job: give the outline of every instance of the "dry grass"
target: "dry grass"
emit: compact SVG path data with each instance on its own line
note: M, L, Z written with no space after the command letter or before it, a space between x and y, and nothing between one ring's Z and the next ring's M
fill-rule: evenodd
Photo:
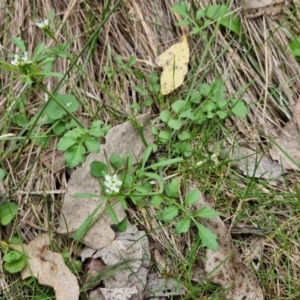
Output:
M266 136L275 137L286 122L292 119L292 109L300 94L300 65L288 50L288 44L291 38L287 33L290 28L295 35L299 34L298 10L299 1L295 1L288 6L289 13L273 18L243 19L235 0L230 7L240 15L246 38L243 42L235 38L226 30L218 30L196 82L202 83L204 77L209 84L214 78L222 76L229 94L242 97L250 109L247 120L232 118L226 122L227 128L239 143L247 144L256 149L267 149L270 145ZM171 8L174 1L155 1L130 0L122 2L103 27L93 49L93 55L87 63L88 50L79 58L78 65L85 68L86 74L80 73L79 68L74 68L61 92L71 92L77 96L82 105L82 111L77 115L86 125L96 118L115 124L123 121L131 112L130 107L132 103L141 103L140 95L133 90L134 85L143 81L122 73L107 85L103 66L110 66L110 58L120 54L126 61L132 54L139 59L135 69L147 74L156 70L154 62L156 56L180 38L181 34ZM62 199L68 176L65 168L45 169L40 158L46 151L29 142L23 144L13 140L0 143L0 161L10 175L4 182L7 197L19 203L20 211L18 222L13 227L1 228L0 240L6 240L17 228L26 243L41 233L37 226L50 230L56 227ZM298 176L290 173L284 186L260 185L262 196L251 194L255 199L265 199L266 203L261 204L262 211L258 213L250 208L237 218L240 223L249 219L270 228L282 225L282 231L273 233L267 240L263 257L263 271L257 273L263 287L267 299L299 299L300 292L298 288L299 268L299 241L294 234L299 224L297 216L289 219L290 202L280 202L280 197L296 197L291 190L292 185L299 182ZM20 27L23 31L23 37L28 43L28 51L32 52L38 42L44 41L47 45L51 44L31 20L46 18L53 7L62 22L56 36L59 42L72 41L71 50L75 56L79 53L96 27L101 21L104 1L38 1L37 7L29 0L1 1L0 10L1 58L16 50L11 42L11 36L20 36ZM218 189L219 179L210 173L208 183L199 178L199 186L210 192L210 198L224 215L230 219L239 202L239 196L235 191L247 188L249 181L242 179L238 188L229 178L224 179ZM0 119L1 133L20 133L13 127L6 128L7 115L14 99L24 91L24 86L8 72L1 72ZM181 260L194 237L190 235L185 241L165 230L159 233L153 233L153 237L163 248L169 241L174 247L174 256ZM41 91L27 91L26 110L29 117L33 117L47 98ZM206 43L200 38L190 35L189 40L194 65L199 62ZM132 219L145 219L144 227L150 230L159 226L151 221L151 217L132 211ZM62 58L56 65L56 71L65 73L69 66ZM151 109L154 116L161 110L161 99L155 99ZM204 7L221 1L197 0L194 5ZM279 215L263 211L267 202ZM48 90L53 90L58 81L52 80L46 83ZM184 97L187 91L187 85L178 90L178 97ZM214 26L207 27L207 35L213 34ZM269 199L268 195L278 195L278 199ZM191 82L193 74L189 74L187 84ZM268 220L275 215L278 219ZM53 141L53 150L57 141ZM241 251L247 246L240 246ZM142 106L143 111L149 110Z

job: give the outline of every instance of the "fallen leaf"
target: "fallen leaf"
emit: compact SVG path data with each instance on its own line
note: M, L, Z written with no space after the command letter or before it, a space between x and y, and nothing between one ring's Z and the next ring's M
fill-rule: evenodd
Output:
M76 169L72 174L68 184L67 191L65 195L62 209L60 217L60 225L58 231L61 233L75 232L102 201L100 198L72 198L75 193L89 193L102 195L102 190L98 179L93 177L90 172L90 166L91 162L96 160L106 163L106 159L113 153L116 153L123 157L126 154L133 153L134 163L139 161L142 157L145 150L145 146L141 139L137 129L128 121L109 130L105 138L107 142L101 148L100 153L93 153L88 156L85 163L81 167ZM108 213L104 213L105 207L101 208L95 217L96 219L100 214L104 214L101 217L85 235L82 242L91 248L96 249L100 249L110 244L115 239L115 233L110 226L114 224ZM146 114L141 116L137 117L137 121L144 127L144 135L149 145L153 143L153 136L151 132L151 123L150 114ZM119 221L126 217L121 203L117 203L113 208Z
M14 245L13 247L17 250L25 254L28 258L28 264L21 272L22 280L32 276L36 277L40 284L53 287L57 300L75 300L79 298L79 288L76 276L75 276L65 264L61 254L50 251L48 248L50 241L48 233L39 236L27 245Z
M133 299L142 299L142 297L147 280L148 269L150 265L150 252L148 239L144 231L139 231L133 226L126 231L117 233L114 241L102 249L96 251L89 248L86 248L81 255L82 259L90 256L93 259L101 259L113 274L104 280L105 289L119 289L130 288L134 286L137 290ZM112 271L114 267L115 272Z
M245 17L249 18L253 18L258 17L262 15L269 15L273 16L279 14L283 10L284 6L286 0L243 0L242 3L242 11Z
M201 223L210 230L217 234L218 238L218 251L213 251L207 248L205 263L205 270L209 280L223 287L225 291L222 295L222 297L237 300L263 300L263 293L257 279L250 269L236 257L230 234L228 230L219 217L216 217L212 219L201 219ZM197 210L210 205L205 199L203 194L194 205ZM195 188L195 186L191 181L189 184L191 190Z
M132 296L136 295L138 291L135 286L130 288L116 288L114 289L100 288L96 290L91 292L89 296L89 299L100 300L127 300L132 299Z
M272 179L280 178L281 175L285 173L285 171L281 164L277 162L270 160L266 155L250 149L245 147L235 147L233 150L226 148L220 151L220 157L225 158L230 157L230 160L232 160L232 166L237 168L244 173L243 175L257 178Z
M184 35L181 42L173 45L167 50L157 57L156 63L164 69L161 75L161 94L165 95L170 93L180 86L183 82L188 69L189 55L189 48L186 35Z
M273 160L277 160L284 168L288 169L299 170L300 158L300 135L296 125L291 123L292 122L288 122L284 127L281 132L279 136L275 139L275 143L270 150L270 155ZM293 159L297 164L292 161ZM278 145L279 147L275 146Z
M257 237L253 239L252 238L250 246L245 252L242 258L242 259L247 266L252 266L255 270L259 270L261 264L261 260L263 251L263 249L265 242L265 238L263 237Z
M184 288L179 284L178 280L177 280L170 278L159 278L157 274L156 273L152 273L148 275L147 287L146 292L145 299L155 297L170 297L184 295L185 293Z

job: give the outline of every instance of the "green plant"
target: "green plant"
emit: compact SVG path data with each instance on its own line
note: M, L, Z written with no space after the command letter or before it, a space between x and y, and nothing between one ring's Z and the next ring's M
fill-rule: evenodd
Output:
M157 210L157 218L167 223L173 222L176 226L175 233L179 234L187 232L189 230L191 222L196 225L200 237L203 245L215 251L217 248L216 235L200 223L196 218L213 218L219 214L209 207L205 207L194 212L191 207L194 203L200 200L201 196L200 191L196 189L188 192L185 198L184 205L180 205L177 200L179 196L180 185L177 178L173 179L167 184L165 184L161 174L157 170L170 165L181 162L183 158L176 158L167 160L163 160L157 163L146 165L154 147L149 145L145 152L140 166L134 171L132 163L132 158L128 154L124 159L117 154L112 154L109 158L110 165L114 170L113 175L109 174L110 166L97 160L91 163L91 174L100 179L100 183L105 197L104 204L113 221L120 231L126 230L127 219L122 220L118 220L113 208L113 203L110 202L111 197L122 203L125 210L127 206L126 200L131 200L140 209L145 206L151 206ZM89 219L75 235L75 238L81 236L91 223L92 219ZM94 197L98 195L78 194L75 197ZM159 186L158 190L153 190L152 180L157 182ZM94 211L92 216L96 215Z
M222 120L233 115L237 117L246 117L248 110L243 100L237 100L232 98L228 99L225 97L226 89L222 80L217 78L211 85L204 83L199 86L198 90L193 90L189 98L185 100L177 100L171 105L171 109L167 109L160 112L160 120L166 123L166 128L160 131L154 127L152 132L157 135L159 142L165 144L169 144L172 152L188 157L192 155L193 149L190 143L188 142L191 138L190 125L201 125L206 121L214 118Z
M66 165L71 168L85 161L85 152L93 152L97 153L100 151L100 147L98 138L104 137L106 132L109 130L110 126L101 127L102 121L98 120L93 122L90 129L78 127L67 132L66 132L57 145L57 150L65 151Z
M67 267L75 274L81 271L83 263L79 260L77 259L73 259L71 258L69 253L68 252L64 252L63 251L62 256Z
M0 221L2 225L8 225L13 219L16 215L18 211L18 206L16 203L10 202L5 202L0 205Z
M4 169L0 168L0 181L3 180L6 175L6 173Z
M24 267L26 263L26 256L25 256L21 253L18 251L14 250L10 250L3 256L4 266L4 267L8 272L13 273L20 272Z
M237 15L232 12L226 5L208 5L206 8L197 10L193 16L191 14L189 11L189 7L187 2L183 1L181 3L177 3L172 6L173 11L186 18L178 22L178 26L182 26L182 27L191 25L193 26L192 31L193 34L198 34L203 32L203 30L214 22L219 22L223 26L227 28L233 32L237 34L242 34L242 29L240 21Z

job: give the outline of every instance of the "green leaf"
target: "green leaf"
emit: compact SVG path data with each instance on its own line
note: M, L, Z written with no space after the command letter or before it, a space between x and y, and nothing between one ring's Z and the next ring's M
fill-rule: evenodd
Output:
M116 214L114 210L110 204L107 204L107 210L111 218L115 225L118 225L119 223L119 221Z
M289 47L291 51L294 56L300 56L300 37L298 37L292 41L289 45Z
M237 15L230 10L227 6L223 5L209 5L205 10L205 16L212 19L212 20L217 21L219 20L221 25L228 28L228 29L237 34L240 34L242 31L240 20Z
M159 219L166 222L171 222L177 216L179 212L177 207L174 205L170 205L170 206L164 209L159 216Z
M185 218L183 219L178 221L176 225L175 232L177 234L185 233L188 232L188 231L190 227L190 220L189 218Z
M200 93L205 96L208 96L211 90L211 86L205 83L202 83L199 88Z
M90 136L91 137L87 137L84 141L85 146L88 152L99 153L100 151L100 145L99 141L95 138Z
M12 40L13 42L21 51L26 52L26 49L25 42L17 37L12 37Z
M173 129L178 130L181 128L182 122L181 120L177 119L170 119L167 124L168 124L169 127Z
M22 255L20 252L16 251L12 251L8 252L8 253L4 255L3 260L3 261L8 262L13 262L19 260Z
M199 9L201 10L197 10L196 13L196 17L195 17L198 22L201 18L202 17L205 15L205 10Z
M52 128L53 132L58 136L63 134L66 130L65 122L60 121L53 127Z
M14 236L10 239L10 242L11 244L20 245L22 244L22 239L20 237Z
M170 132L168 131L161 131L158 136L160 137L158 138L162 141L161 142L167 143L169 141L170 137Z
M77 137L71 137L66 135L70 132L67 132L60 140L56 148L60 151L64 151L76 144L77 144Z
M184 27L185 27L191 24L191 21L187 20L182 20L178 22L177 26Z
M177 114L178 114L185 108L187 104L186 101L180 100L178 100L174 102L171 107L172 107L172 110Z
M150 84L155 84L159 81L159 77L157 73L155 72L151 73L148 77L148 80Z
M2 225L6 225L10 223L17 213L18 211L18 206L16 203L10 202L5 202L0 205L0 221Z
M237 117L245 118L247 116L248 110L247 106L245 105L244 101L240 100L237 100L233 105L232 109L232 113Z
M8 272L12 273L16 273L21 271L24 267L26 263L26 259L25 257L21 257L18 261L10 262L6 262L4 263L4 267Z
M162 110L164 111L161 111L160 115L160 119L164 122L168 122L168 121L170 118L170 112L166 110Z
M109 169L107 165L104 163L100 161L92 161L90 165L91 173L94 177L99 178L103 177L107 174L109 173Z
M228 113L224 111L217 111L216 113L219 117L221 119L225 119L228 115Z
M148 94L148 90L144 89L142 85L140 84L134 86L134 90L135 90L140 94L143 96L146 96Z
M89 193L76 193L71 196L74 198L101 198L102 200L103 196L95 194Z
M178 197L179 193L178 193L180 186L178 178L173 178L169 184L165 185L165 191L167 196L170 197Z
M123 158L118 155L120 154L114 153L109 157L109 161L115 170L118 170L123 164L124 160Z
M0 168L0 180L3 180L6 175L6 173L4 169Z
M190 157L193 153L193 149L189 143L185 142L181 142L177 144L176 143L175 151L176 149L176 153L182 154L186 157Z
M101 128L101 126L102 122L98 120L98 121L93 122L90 130L88 131L89 135L91 135L95 137L104 137L105 135L111 127L111 125L108 125Z
M28 123L29 121L27 116L26 113L18 113L14 115L13 115L11 119L13 123L21 127L25 127Z
M43 52L44 48L44 43L41 42L40 44L39 42L34 51L33 58L34 59L40 54Z
M147 162L153 150L153 146L151 145L152 146L148 146L145 151L143 155L141 169L144 169Z
M137 58L134 56L130 56L128 61L130 66L132 66L137 62Z
M79 163L83 163L85 161L85 157L84 155L86 152L85 147L82 145L76 145L70 148L65 152L66 164L68 168L73 168L79 164Z
M153 164L146 168L144 169L154 169L154 170L158 168L160 168L170 165L182 162L183 160L183 158L179 157L177 158L164 160L157 163Z
M153 207L158 208L159 208L161 204L163 199L162 196L158 195L156 195L152 197L150 203Z
M122 221L117 224L117 227L120 232L125 232L127 228L127 217L125 217Z
M207 247L211 250L213 251L217 251L218 249L217 239L217 235L213 232L198 222L195 222L198 229L198 232L200 237L202 241L202 245Z
M183 131L179 134L178 135L178 139L182 141L187 140L191 138L191 136L188 131Z
M172 10L180 15L184 16L188 18L190 18L190 15L188 10L188 6L186 2L184 1L183 1L180 3L173 4L172 9Z
M186 206L187 206L191 205L195 203L201 199L201 193L199 189L195 189L188 191L188 192L185 198L184 202Z
M49 117L53 120L56 120L61 118L65 115L67 114L65 110L58 105L53 99L50 99L45 111ZM79 105L78 101L76 99L73 95L69 94L57 94L56 97L68 110L70 112L74 112L78 109Z
M37 75L41 75L49 77L53 76L51 77L63 78L64 75L62 73L54 72L38 72L34 74Z
M193 216L197 217L206 218L214 218L220 215L217 211L213 210L211 207L207 206L204 207L194 213Z
M133 183L134 179L132 175L128 173L121 175L121 178L120 178L123 183L122 186L124 188L131 188L131 187Z

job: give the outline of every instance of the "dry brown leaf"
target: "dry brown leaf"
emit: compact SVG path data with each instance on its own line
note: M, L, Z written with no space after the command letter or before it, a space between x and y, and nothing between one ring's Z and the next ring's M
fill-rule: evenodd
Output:
M246 18L253 18L258 17L262 15L271 15L271 16L279 14L283 10L284 6L286 0L242 0L242 11Z
M133 154L134 159L138 162L144 153L145 147L136 128L130 122L126 122L109 130L106 136L106 143L102 145L100 153L93 153L88 156L85 163L79 168L74 171L68 183L68 187L65 196L62 210L60 218L60 222L59 233L66 233L76 231L99 204L102 200L98 198L72 198L75 193L91 193L101 195L102 191L97 178L92 177L90 170L90 163L95 160L101 161L106 163L107 159L112 153L116 153L122 156L129 153ZM108 245L114 240L115 234L111 227L113 221L106 212L93 226L84 237L83 243L94 249L100 249ZM153 144L153 136L151 132L151 125L150 114L146 114L141 116L137 117L137 121L144 127L144 134L148 144ZM113 208L119 221L126 217L121 203L117 203ZM99 211L95 218L101 214L105 209L103 206Z
M273 179L280 178L281 175L285 173L284 168L278 163L269 159L265 154L259 153L245 147L235 147L232 152L230 149L221 150L220 155L222 158L229 157L232 161L232 166L237 168L244 173L243 175L252 177L268 179Z
M15 249L25 254L28 258L28 265L22 270L21 275L23 279L33 276L37 278L40 284L53 287L57 300L75 300L79 298L79 288L76 276L75 276L65 264L61 254L50 251L48 247L50 244L49 235L44 234L37 237L27 245L18 245L14 246Z
M115 273L103 281L106 288L110 289L131 288L133 285L137 290L133 299L142 299L142 297L147 280L148 269L150 264L150 252L148 239L144 231L137 231L137 229L132 227L125 232L118 232L114 241L102 249L95 251L89 248L86 248L81 255L81 259L89 257L93 259L101 258L101 259L112 271L112 267L115 266Z
M284 168L288 169L299 170L299 167L291 161L292 160L287 157L287 153L296 163L300 164L300 135L298 130L295 124L288 122L282 130L281 134L275 139L275 143L270 150L270 154L273 160L276 160L280 162ZM280 148L275 145L278 144Z
M148 275L148 277L147 286L145 298L146 299L156 297L154 298L168 297L184 295L185 293L184 289L179 283L177 280L170 278L159 278L157 274L156 273L152 273Z
M214 252L208 248L207 250L205 264L205 270L209 279L216 284L217 284L228 290L225 291L222 296L236 300L263 300L263 294L260 286L255 276L247 266L237 259L235 255L230 234L228 230L219 217L211 219L201 219L201 223L210 230L217 234L218 240L218 250ZM195 205L197 210L209 205L203 195ZM190 189L194 188L191 182Z
M90 299L99 300L128 300L133 298L131 297L135 295L139 292L138 291L135 286L130 288L119 288L111 289L103 288L99 288L94 291L93 290L90 294Z

